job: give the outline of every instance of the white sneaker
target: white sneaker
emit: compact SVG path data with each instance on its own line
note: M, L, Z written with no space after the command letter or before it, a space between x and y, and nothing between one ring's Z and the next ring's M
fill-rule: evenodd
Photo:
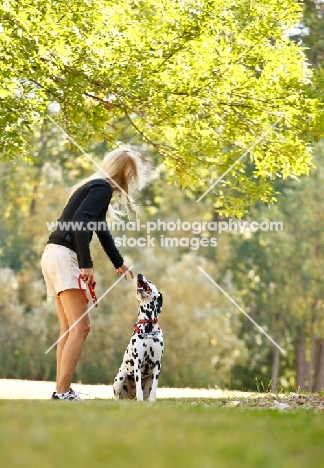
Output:
M62 393L53 392L51 399L58 400L71 400L82 401L78 393L70 388L71 389L67 392L62 394Z

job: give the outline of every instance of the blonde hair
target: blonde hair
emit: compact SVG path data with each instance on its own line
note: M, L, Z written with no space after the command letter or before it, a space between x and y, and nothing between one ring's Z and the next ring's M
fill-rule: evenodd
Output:
M142 189L146 182L146 171L142 163L138 153L133 150L129 147L120 147L106 154L101 164L101 168L91 176L82 180L72 188L70 196L79 188L90 181L96 179L105 179L112 187L116 192L115 200L119 206L122 205L129 217L129 207L133 209L138 216L139 210L132 197L133 192L137 189ZM108 208L108 213L111 219L120 221L120 216L125 214L124 211L116 210L110 204Z

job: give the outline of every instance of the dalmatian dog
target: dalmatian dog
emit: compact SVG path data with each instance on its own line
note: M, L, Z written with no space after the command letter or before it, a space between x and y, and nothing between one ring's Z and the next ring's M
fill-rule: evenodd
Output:
M117 375L114 380L113 386L114 396L116 400L123 399L130 399L155 401L161 367L161 361L164 349L164 344L162 331L158 323L158 315L161 311L163 302L162 294L157 289L153 283L145 278L142 274L138 274L137 279L137 288L136 295L139 302L138 319L134 326L134 330L127 348L124 355L122 363Z

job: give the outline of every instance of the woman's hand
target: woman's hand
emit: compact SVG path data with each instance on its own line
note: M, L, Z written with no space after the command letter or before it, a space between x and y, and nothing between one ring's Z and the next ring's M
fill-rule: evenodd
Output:
M92 268L82 268L80 269L81 273L81 277L84 282L89 286L91 286L94 282L94 273Z
M122 275L127 272L127 274L125 274L124 278L125 280L129 279L127 277L128 273L132 279L134 278L134 276L132 270L129 270L129 267L125 264L124 264L116 270L118 274ZM128 269L128 272L127 271Z

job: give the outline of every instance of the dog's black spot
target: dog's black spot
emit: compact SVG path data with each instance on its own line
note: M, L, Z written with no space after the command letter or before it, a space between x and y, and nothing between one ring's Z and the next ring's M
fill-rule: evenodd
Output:
M134 366L134 361L132 358L129 362L132 367Z
M123 385L123 390L127 392L128 392L128 388L127 385Z
M120 377L119 380L122 381L123 379L123 377Z
M136 382L138 382L139 378L139 376L136 376Z

